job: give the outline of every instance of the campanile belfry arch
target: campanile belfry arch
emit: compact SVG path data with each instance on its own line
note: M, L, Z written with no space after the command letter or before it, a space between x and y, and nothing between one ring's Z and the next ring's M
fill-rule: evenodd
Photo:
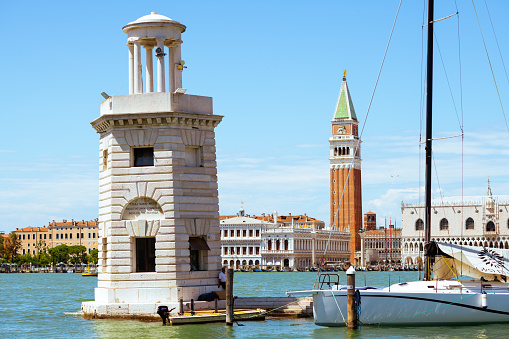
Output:
M100 136L99 187L99 265L98 286L95 290L95 301L82 303L84 314L100 317L133 317L154 316L159 304L178 308L179 300L190 301L202 294L217 290L217 278L220 268L219 216L215 138L215 128L223 117L213 114L212 98L186 94L182 86L182 73L185 68L181 55L181 34L187 29L184 25L165 16L153 12L125 25L122 29L127 35L129 94L109 96L101 104L99 117L91 123ZM145 49L145 65L142 65L142 53Z
M329 140L330 145L330 224L332 229L340 231L349 231L351 236L350 245L350 263L355 265L355 251L360 251L360 237L358 233L362 226L362 203L361 180L361 161L360 142L358 127L358 122L346 80L346 69L343 75L341 87L331 123L332 127L332 135Z

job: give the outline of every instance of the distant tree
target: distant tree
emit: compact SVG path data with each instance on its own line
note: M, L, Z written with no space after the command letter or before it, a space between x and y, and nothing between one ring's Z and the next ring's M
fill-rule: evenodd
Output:
M0 236L0 259L4 258L5 255L4 238L3 236Z
M9 262L13 263L18 254L18 252L21 248L22 247L22 243L17 234L13 232L11 233L10 233L9 237L5 239L4 246L5 250L5 257Z
M87 257L88 262L93 264L97 264L98 260L98 249L94 249L92 250L91 250L89 255Z
M73 245L75 246L70 246L68 252L72 263L75 265L82 263L84 261L86 254L86 247L82 245Z
M17 265L29 264L34 262L34 258L31 254L30 252L29 252L22 255L17 256L15 259L15 263L19 264Z
M38 257L38 262L41 267L45 267L49 265L51 262L51 258L47 251L46 250L42 252L39 252Z
M55 247L48 249L48 252L50 256L51 260L51 261L54 265L61 262L67 264L69 261L69 246L65 245L66 244L62 244Z

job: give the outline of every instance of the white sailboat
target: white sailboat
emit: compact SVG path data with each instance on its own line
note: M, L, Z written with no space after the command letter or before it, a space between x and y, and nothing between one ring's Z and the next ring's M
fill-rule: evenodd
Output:
M361 309L359 313L359 322L364 325L422 325L445 324L463 324L509 322L509 289L505 282L506 278L509 274L509 250L456 245L443 243L431 243L427 254L435 257L434 272L436 276L444 276L446 280L428 280L399 283L383 289L367 289L359 291ZM315 324L325 326L345 326L347 321L347 289L334 282L322 277L319 289L299 292L288 292L295 296L312 294ZM479 280L460 280L448 279L461 274L470 276Z
M431 219L432 125L433 23L434 0L428 0L428 26L426 110L426 151L425 234L425 279L421 281L398 283L382 289L368 288L359 290L361 308L358 311L358 319L362 325L418 325L486 323L509 322L509 289L505 282L509 272L509 250L431 242ZM347 288L339 286L339 279L331 280L334 275L322 274L317 289L286 293L296 296L312 295L314 319L317 325L328 326L347 326ZM468 276L478 280L451 279L460 275Z

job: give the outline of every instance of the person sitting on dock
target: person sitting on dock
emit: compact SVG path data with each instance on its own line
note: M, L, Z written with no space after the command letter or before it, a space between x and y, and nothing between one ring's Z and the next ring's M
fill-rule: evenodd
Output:
M219 272L218 283L218 287L222 287L225 291L226 287L226 282L225 267L222 267L220 274Z

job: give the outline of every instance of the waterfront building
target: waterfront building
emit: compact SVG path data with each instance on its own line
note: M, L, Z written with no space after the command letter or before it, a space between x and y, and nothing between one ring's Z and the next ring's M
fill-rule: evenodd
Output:
M64 220L60 222L51 221L47 227L27 227L13 231L18 235L22 245L20 254L27 254L36 255L45 248L52 248L62 244L69 246L82 245L86 247L86 253L90 253L90 250L97 249L98 229L98 220L84 221Z
M397 229L393 226L388 228L381 225L378 229L363 231L359 232L361 239L361 252L362 254L360 264L362 267L366 267L370 265L375 265L392 266L401 264L401 229Z
M376 213L372 212L368 212L364 214L364 227L359 233L361 240L361 258L359 264L362 267L377 265L388 266L401 264L401 229L396 229L396 221L393 222L390 217L388 227L386 218L383 226L376 227Z
M358 122L346 80L346 71L345 71L332 121L332 135L329 139L330 147L330 224L332 229L342 232L350 232L350 262L355 265L360 258L360 237L358 233L362 227L362 198L361 175L361 155L360 148L361 142L358 132Z
M182 88L182 73L186 67L181 57L181 34L186 30L186 26L165 16L153 12L122 27L126 34L129 59L129 94L109 96L103 92L106 100L101 103L100 117L90 123L100 135L99 224L99 265L98 286L95 291L95 301L82 303L84 314L99 317L117 316L122 317L136 317L155 313L158 302L171 308L179 306L179 300L196 300L201 294L217 290L217 279L221 264L220 257L219 214L214 130L223 116L213 115L212 97L185 94L186 89ZM142 53L145 49L145 65L142 65ZM153 69L154 60L157 66L157 74Z
M276 213L258 216L245 215L244 209L238 215L220 216L221 242L221 256L223 265L236 268L255 268L303 269L315 267L326 262L340 266L349 261L349 255L350 233L326 229L323 221L305 215L280 215Z
M448 243L509 249L509 196L496 196L492 194L489 179L486 196L472 196L437 199L432 200L431 217L431 240ZM401 202L402 214L402 258L405 264L422 265L424 257L424 219L424 203L407 203Z

